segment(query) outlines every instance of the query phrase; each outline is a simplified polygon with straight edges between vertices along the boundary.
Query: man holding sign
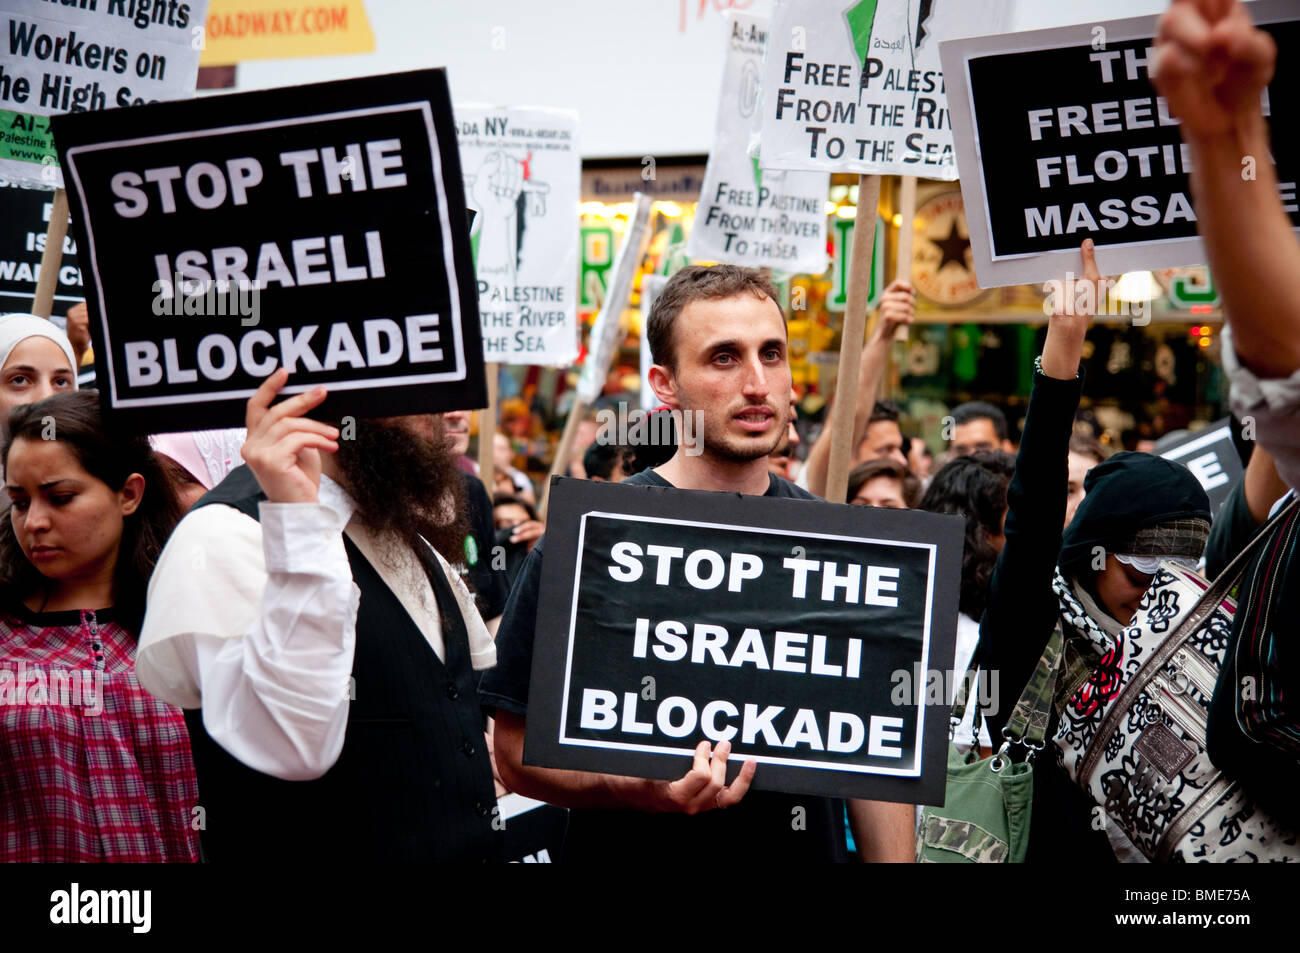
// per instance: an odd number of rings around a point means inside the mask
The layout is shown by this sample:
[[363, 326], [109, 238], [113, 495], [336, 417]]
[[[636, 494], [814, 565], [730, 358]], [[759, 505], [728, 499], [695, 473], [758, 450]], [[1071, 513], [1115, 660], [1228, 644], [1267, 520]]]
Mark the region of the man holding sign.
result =
[[[648, 850], [667, 858], [707, 843], [733, 861], [744, 859], [820, 861], [842, 859], [845, 849], [839, 800], [749, 790], [757, 765], [749, 760], [730, 784], [725, 783], [730, 741], [699, 742], [691, 769], [677, 781], [667, 781], [525, 766], [523, 752], [544, 545], [539, 541], [517, 582], [498, 634], [499, 664], [480, 683], [483, 706], [496, 709], [496, 757], [504, 781], [516, 792], [572, 807], [565, 859], [586, 862]], [[661, 467], [635, 475], [626, 483], [813, 500], [812, 496], [767, 471], [767, 457], [787, 433], [791, 385], [784, 318], [769, 280], [755, 270], [724, 265], [711, 268], [692, 266], [678, 272], [659, 295], [648, 319], [648, 337], [655, 362], [649, 377], [658, 398], [675, 411], [702, 413], [702, 453], [679, 452]], [[911, 806], [852, 801], [849, 809], [863, 857], [884, 860], [912, 860]], [[673, 814], [699, 815], [710, 814], [690, 821]]]
[[[248, 401], [245, 466], [235, 471], [197, 504], [173, 532], [155, 570], [137, 661], [138, 676], [151, 693], [185, 709], [200, 787], [202, 845], [208, 860], [238, 862], [271, 853], [297, 860], [468, 861], [501, 860], [502, 840], [494, 818], [495, 790], [474, 691], [474, 671], [494, 664], [492, 640], [457, 572], [436, 551], [458, 552], [465, 530], [451, 515], [463, 509], [459, 471], [436, 418], [430, 415], [362, 420], [349, 440], [335, 427], [308, 417], [327, 397], [322, 387], [271, 405], [289, 377], [279, 368]], [[330, 837], [346, 817], [345, 837]]]

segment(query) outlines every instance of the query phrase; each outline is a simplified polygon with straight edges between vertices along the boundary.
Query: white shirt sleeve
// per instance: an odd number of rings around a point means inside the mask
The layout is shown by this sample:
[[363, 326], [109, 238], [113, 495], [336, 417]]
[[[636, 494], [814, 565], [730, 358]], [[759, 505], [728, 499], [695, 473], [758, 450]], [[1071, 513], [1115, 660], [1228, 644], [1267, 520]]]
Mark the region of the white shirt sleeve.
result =
[[1300, 489], [1300, 369], [1286, 378], [1260, 379], [1242, 365], [1236, 355], [1230, 328], [1224, 328], [1221, 344], [1221, 353], [1224, 370], [1231, 384], [1230, 403], [1232, 411], [1244, 425], [1253, 427], [1253, 437], [1273, 456], [1280, 477], [1291, 489]]
[[332, 504], [261, 504], [260, 523], [230, 507], [210, 504], [184, 517], [167, 543], [150, 581], [147, 608], [135, 668], [142, 684], [157, 697], [183, 708], [201, 707], [205, 729], [223, 748], [253, 769], [285, 780], [309, 780], [323, 775], [339, 757], [346, 727], [359, 597], [343, 544], [342, 529], [351, 513], [350, 505], [331, 499]]

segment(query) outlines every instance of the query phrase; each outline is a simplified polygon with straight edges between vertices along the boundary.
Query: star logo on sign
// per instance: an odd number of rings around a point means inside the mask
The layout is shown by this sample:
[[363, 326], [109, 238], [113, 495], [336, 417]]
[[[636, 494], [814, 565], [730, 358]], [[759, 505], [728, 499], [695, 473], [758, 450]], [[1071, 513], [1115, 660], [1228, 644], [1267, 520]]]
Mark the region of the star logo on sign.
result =
[[940, 249], [942, 257], [940, 262], [935, 270], [940, 271], [950, 263], [956, 264], [966, 271], [966, 251], [970, 245], [969, 239], [961, 237], [958, 231], [958, 223], [954, 217], [947, 237], [941, 239], [931, 238], [926, 239]]

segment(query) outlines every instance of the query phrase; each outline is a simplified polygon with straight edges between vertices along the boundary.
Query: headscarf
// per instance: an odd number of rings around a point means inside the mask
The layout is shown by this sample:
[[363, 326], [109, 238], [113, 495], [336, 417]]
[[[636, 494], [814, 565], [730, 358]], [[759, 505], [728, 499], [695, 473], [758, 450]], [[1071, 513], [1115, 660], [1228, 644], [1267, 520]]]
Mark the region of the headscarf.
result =
[[77, 363], [73, 349], [67, 336], [59, 327], [50, 321], [31, 314], [12, 313], [0, 316], [0, 369], [4, 366], [15, 348], [25, 339], [35, 336], [45, 337], [53, 341], [61, 347], [68, 359], [70, 368], [74, 373], [74, 383]]
[[1058, 564], [1064, 576], [1075, 579], [1091, 562], [1096, 548], [1113, 555], [1200, 558], [1208, 536], [1211, 516], [1208, 497], [1195, 476], [1185, 466], [1147, 453], [1120, 452], [1091, 469], [1084, 481], [1085, 496], [1065, 532]]
[[150, 443], [155, 452], [169, 457], [191, 474], [205, 489], [210, 490], [242, 463], [241, 450], [247, 432], [242, 428], [150, 435]]

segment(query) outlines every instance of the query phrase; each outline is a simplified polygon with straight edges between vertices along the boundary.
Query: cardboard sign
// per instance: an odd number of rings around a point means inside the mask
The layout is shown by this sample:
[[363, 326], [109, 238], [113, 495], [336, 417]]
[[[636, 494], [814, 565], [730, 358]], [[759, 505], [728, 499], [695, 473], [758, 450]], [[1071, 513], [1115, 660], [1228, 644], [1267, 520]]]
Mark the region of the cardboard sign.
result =
[[323, 417], [395, 415], [483, 407], [487, 398], [461, 177], [445, 73], [431, 70], [151, 106], [114, 114], [86, 113], [53, 118], [79, 236], [105, 418], [149, 432], [235, 426], [243, 423], [246, 399], [281, 363], [290, 370], [287, 394], [325, 385], [331, 393], [317, 413]]
[[[938, 40], [974, 20], [974, 5], [916, 0], [787, 0], [777, 3], [772, 16], [763, 81], [761, 153], [765, 168], [906, 175], [951, 180], [958, 175]], [[978, 20], [985, 29], [998, 29], [1005, 12], [980, 9]]]
[[[53, 201], [53, 192], [0, 181], [0, 259], [0, 312], [30, 312], [35, 294]], [[69, 236], [64, 239], [62, 260], [59, 266], [59, 279], [53, 301], [63, 303], [60, 312], [84, 297], [74, 240]]]
[[47, 117], [59, 113], [102, 110], [194, 96], [207, 0], [152, 2], [145, 0], [102, 0], [98, 2], [58, 3], [47, 0], [6, 0], [0, 19], [0, 177], [49, 189], [65, 187]]
[[524, 755], [525, 763], [644, 777], [677, 778], [687, 769], [699, 741], [732, 741], [731, 771], [749, 757], [758, 760], [757, 789], [935, 804], [943, 801], [949, 699], [937, 690], [927, 701], [925, 672], [949, 672], [954, 653], [963, 528], [960, 519], [913, 511], [891, 511], [816, 502], [558, 479], [552, 486]]
[[[1145, 17], [1008, 35], [983, 37], [942, 43], [975, 268], [982, 288], [1049, 280], [1080, 268], [1079, 245], [1092, 237], [1102, 275], [1205, 262], [1188, 176], [1190, 155], [1180, 139], [1179, 126], [1147, 76], [1158, 18]], [[1300, 74], [1295, 58], [1282, 55], [1264, 99], [1282, 201], [1294, 224], [1300, 227], [1296, 182], [1300, 177], [1300, 103], [1295, 96]], [[1300, 45], [1300, 22], [1293, 2], [1264, 0], [1247, 6], [1259, 25], [1271, 34], [1282, 51]], [[1253, 162], [1269, 162], [1269, 156], [1243, 157], [1243, 176], [1253, 175]]]
[[576, 359], [579, 335], [576, 317], [579, 230], [578, 213], [581, 167], [576, 114], [560, 110], [469, 106], [456, 106], [458, 143], [465, 182], [465, 204], [478, 212], [472, 230], [485, 361], [520, 365], [568, 365]]
[[1228, 496], [1244, 474], [1244, 468], [1234, 442], [1230, 418], [1225, 418], [1188, 436], [1160, 453], [1163, 458], [1183, 464], [1194, 474], [1209, 497], [1212, 517], [1216, 516]]
[[727, 11], [723, 18], [726, 51], [715, 138], [687, 248], [690, 258], [755, 267], [766, 267], [789, 273], [822, 274], [827, 268], [825, 206], [829, 185], [829, 173], [768, 170], [747, 155], [747, 142], [759, 104], [760, 82], [768, 18]]
[[210, 0], [200, 64], [204, 66], [229, 65], [249, 60], [371, 52], [375, 49], [375, 42], [362, 0], [333, 0], [328, 4], [313, 0]]

